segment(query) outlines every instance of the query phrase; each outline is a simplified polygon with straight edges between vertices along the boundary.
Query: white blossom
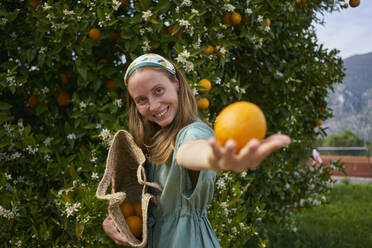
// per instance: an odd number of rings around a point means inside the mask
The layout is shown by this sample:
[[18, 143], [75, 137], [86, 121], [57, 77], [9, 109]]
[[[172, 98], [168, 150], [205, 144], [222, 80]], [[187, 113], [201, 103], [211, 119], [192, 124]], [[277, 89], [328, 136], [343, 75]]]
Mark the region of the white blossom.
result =
[[111, 134], [109, 130], [108, 129], [104, 129], [100, 132], [99, 136], [102, 140], [106, 140], [110, 138], [111, 136]]
[[87, 104], [83, 102], [81, 102], [80, 105], [79, 105], [81, 110], [85, 109], [87, 106]]
[[113, 0], [112, 3], [112, 7], [116, 12], [118, 10], [122, 3], [121, 2], [117, 0]]
[[43, 10], [47, 10], [52, 9], [52, 6], [48, 5], [48, 4], [46, 1], [43, 6]]
[[114, 105], [120, 108], [122, 105], [122, 99], [117, 99], [114, 101]]
[[152, 15], [152, 14], [151, 10], [147, 10], [149, 11], [143, 11], [142, 13], [142, 17], [145, 21], [149, 21]]
[[224, 177], [223, 179], [222, 177], [218, 179], [216, 183], [217, 184], [217, 188], [220, 189], [225, 189], [226, 187]]
[[8, 19], [6, 18], [1, 18], [0, 21], [0, 25], [5, 25], [8, 21]]
[[66, 9], [64, 9], [63, 12], [64, 15], [73, 15], [74, 13], [74, 11], [73, 10], [69, 11]]
[[218, 85], [220, 85], [222, 81], [221, 78], [217, 77], [216, 82], [214, 82]]
[[245, 11], [245, 13], [250, 14], [254, 13], [253, 12], [250, 8], [247, 8]]
[[263, 16], [259, 15], [257, 19], [258, 22], [263, 22]]
[[78, 211], [80, 207], [80, 203], [76, 203], [72, 204], [68, 202], [67, 202], [65, 206], [66, 206], [65, 212], [66, 212], [67, 217], [73, 216], [74, 214], [74, 212], [78, 212]]
[[67, 138], [67, 139], [74, 140], [77, 138], [75, 134], [73, 133], [72, 133], [68, 135]]
[[191, 6], [192, 4], [191, 0], [183, 0], [182, 4], [181, 5], [181, 6], [185, 5], [186, 6]]
[[199, 11], [195, 9], [193, 9], [192, 8], [191, 13], [195, 14], [199, 14]]
[[14, 160], [19, 158], [23, 155], [17, 151], [18, 152], [13, 153], [10, 157], [9, 159], [12, 160]]
[[40, 54], [44, 54], [47, 50], [47, 47], [41, 47], [39, 51]]
[[190, 24], [188, 20], [186, 20], [180, 19], [182, 20], [178, 20], [180, 26], [184, 26], [187, 30], [189, 28]]
[[218, 39], [223, 39], [224, 38], [224, 34], [222, 33], [218, 33], [217, 36]]
[[144, 39], [142, 48], [144, 52], [150, 51], [151, 50], [150, 41], [146, 40], [145, 41]]
[[223, 8], [224, 10], [230, 12], [234, 12], [235, 8], [232, 4], [225, 4]]
[[48, 137], [43, 141], [45, 142], [43, 142], [46, 147], [47, 145], [47, 147], [51, 145], [51, 141], [55, 138], [49, 137]]
[[91, 176], [92, 179], [98, 179], [99, 177], [98, 178], [98, 173], [97, 172], [93, 172]]
[[271, 26], [266, 26], [264, 30], [264, 31], [269, 32], [271, 28], [269, 27]]
[[45, 88], [44, 86], [41, 90], [43, 94], [47, 94], [49, 92], [49, 88], [45, 86]]
[[103, 126], [102, 125], [101, 123], [97, 123], [96, 128], [99, 129]]
[[186, 50], [185, 49], [182, 53], [178, 54], [177, 58], [176, 59], [177, 61], [181, 63], [185, 63], [190, 56], [190, 53]]
[[30, 145], [29, 144], [26, 148], [26, 151], [30, 154], [35, 155], [33, 154], [37, 153], [38, 149], [38, 147], [34, 147], [34, 148]]

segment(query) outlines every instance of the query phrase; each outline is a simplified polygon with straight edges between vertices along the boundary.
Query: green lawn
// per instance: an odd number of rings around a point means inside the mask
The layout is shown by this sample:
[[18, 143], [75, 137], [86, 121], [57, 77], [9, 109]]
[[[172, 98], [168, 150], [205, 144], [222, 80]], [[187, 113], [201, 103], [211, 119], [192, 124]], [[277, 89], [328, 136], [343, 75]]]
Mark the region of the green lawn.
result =
[[372, 247], [372, 184], [362, 185], [348, 184], [334, 185], [330, 198], [330, 203], [324, 206], [303, 210], [298, 212], [295, 217], [298, 225], [297, 233], [283, 230], [278, 227], [274, 227], [270, 229], [270, 247], [275, 248], [310, 247], [318, 248], [322, 247], [329, 248], [344, 248], [348, 247], [357, 248], [368, 248]]

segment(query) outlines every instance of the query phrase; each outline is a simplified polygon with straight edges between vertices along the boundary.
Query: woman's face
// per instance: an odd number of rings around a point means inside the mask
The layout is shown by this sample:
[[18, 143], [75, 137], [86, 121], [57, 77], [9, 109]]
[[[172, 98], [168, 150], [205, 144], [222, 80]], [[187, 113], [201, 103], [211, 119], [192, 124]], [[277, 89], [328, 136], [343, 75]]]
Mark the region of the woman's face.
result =
[[175, 118], [178, 108], [178, 92], [179, 82], [172, 82], [168, 77], [167, 73], [152, 67], [144, 67], [139, 70], [134, 72], [129, 78], [128, 83], [128, 92], [134, 101], [139, 112], [146, 120], [151, 121], [158, 124], [159, 126], [164, 127], [168, 126]]

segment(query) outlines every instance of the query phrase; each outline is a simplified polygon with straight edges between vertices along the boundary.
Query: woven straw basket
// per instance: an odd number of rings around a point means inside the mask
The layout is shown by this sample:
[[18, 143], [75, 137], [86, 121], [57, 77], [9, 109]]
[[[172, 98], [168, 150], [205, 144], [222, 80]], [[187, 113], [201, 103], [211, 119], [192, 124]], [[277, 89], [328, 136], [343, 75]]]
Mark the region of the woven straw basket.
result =
[[[104, 175], [98, 186], [96, 194], [97, 198], [104, 200], [109, 200], [108, 214], [112, 218], [120, 232], [128, 241], [131, 246], [136, 247], [144, 247], [147, 242], [147, 211], [150, 200], [157, 201], [157, 197], [146, 192], [146, 186], [157, 188], [161, 193], [161, 188], [157, 183], [147, 182], [144, 166], [145, 161], [145, 157], [141, 149], [135, 143], [131, 135], [126, 130], [120, 130], [115, 135], [112, 143], [110, 147], [106, 163], [106, 167]], [[142, 211], [142, 240], [137, 239], [131, 232], [121, 211], [120, 206], [124, 201], [132, 203], [141, 201]], [[105, 194], [111, 182], [111, 194]]]

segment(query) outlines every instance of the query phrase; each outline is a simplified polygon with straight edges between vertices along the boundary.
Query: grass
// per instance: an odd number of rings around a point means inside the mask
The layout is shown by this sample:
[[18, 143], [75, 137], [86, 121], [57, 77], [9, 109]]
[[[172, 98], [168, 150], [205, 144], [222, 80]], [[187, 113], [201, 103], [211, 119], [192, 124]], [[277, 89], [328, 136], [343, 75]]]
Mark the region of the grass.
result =
[[296, 233], [277, 227], [271, 227], [269, 233], [270, 247], [275, 248], [301, 247], [328, 248], [363, 248], [372, 247], [372, 184], [361, 185], [351, 184], [340, 184], [333, 187], [330, 197], [330, 203], [324, 206], [299, 211], [295, 216], [298, 228]]

